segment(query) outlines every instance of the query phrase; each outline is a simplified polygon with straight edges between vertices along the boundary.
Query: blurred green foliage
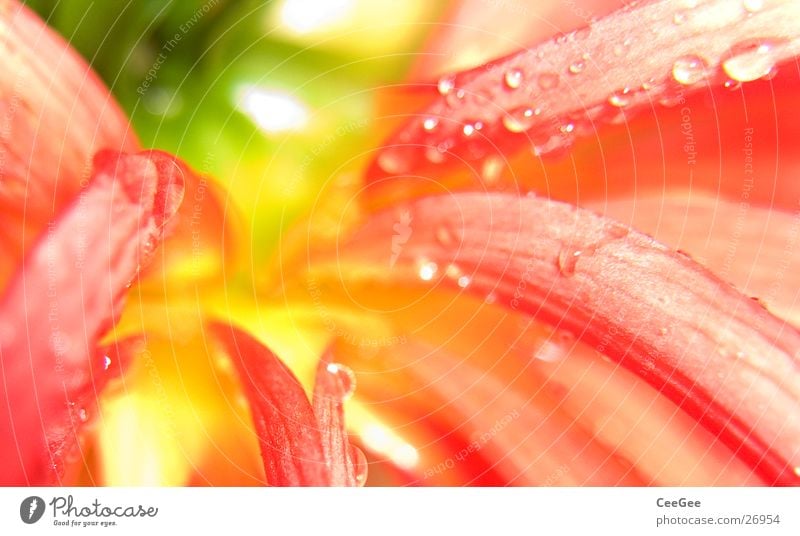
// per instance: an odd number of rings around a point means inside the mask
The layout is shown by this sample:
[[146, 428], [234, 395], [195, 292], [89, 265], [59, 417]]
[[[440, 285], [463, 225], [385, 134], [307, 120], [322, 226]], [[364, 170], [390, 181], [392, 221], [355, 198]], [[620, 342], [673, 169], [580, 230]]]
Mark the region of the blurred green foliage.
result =
[[[287, 38], [273, 23], [277, 3], [251, 0], [107, 0], [90, 2], [81, 0], [29, 0], [29, 4], [85, 57], [108, 85], [130, 117], [144, 146], [172, 151], [203, 172], [210, 173], [228, 187], [234, 201], [244, 213], [258, 249], [270, 250], [280, 231], [314, 202], [319, 185], [329, 180], [332, 172], [371, 142], [367, 125], [372, 109], [371, 87], [401, 79], [412, 56], [399, 49], [396, 54], [376, 53], [360, 48], [357, 34], [349, 47], [335, 46], [323, 40], [304, 42]], [[298, 132], [266, 134], [236, 108], [238, 88], [252, 84], [289, 93], [308, 107], [311, 120], [308, 127]], [[288, 179], [303, 185], [300, 189], [281, 188]], [[418, 29], [411, 42], [418, 44], [424, 37]], [[337, 129], [345, 134], [330, 138]], [[303, 176], [297, 181], [298, 169]]]

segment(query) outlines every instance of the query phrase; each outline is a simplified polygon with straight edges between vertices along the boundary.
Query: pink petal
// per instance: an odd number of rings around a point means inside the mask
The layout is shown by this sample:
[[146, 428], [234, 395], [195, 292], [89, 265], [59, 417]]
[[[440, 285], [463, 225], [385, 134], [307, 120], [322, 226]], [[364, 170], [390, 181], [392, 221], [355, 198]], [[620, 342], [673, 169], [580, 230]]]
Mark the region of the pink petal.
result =
[[0, 131], [0, 158], [3, 174], [0, 190], [0, 237], [10, 250], [0, 261], [0, 283], [6, 282], [23, 249], [31, 244], [53, 216], [61, 211], [90, 177], [92, 158], [96, 152], [104, 148], [130, 152], [138, 151], [138, 142], [125, 116], [105, 86], [80, 56], [59, 36], [45, 25], [30, 9], [13, 0], [0, 5], [0, 92], [0, 115], [3, 119], [3, 127]]
[[[534, 198], [505, 195], [459, 194], [448, 197], [427, 198], [376, 216], [340, 251], [339, 263], [361, 267], [357, 276], [384, 279], [394, 285], [439, 283], [443, 288], [480, 295], [571, 333], [587, 344], [602, 347], [605, 354], [622, 364], [663, 393], [729, 447], [767, 483], [792, 484], [800, 482], [800, 423], [796, 417], [800, 404], [800, 375], [797, 364], [800, 333], [690, 260], [624, 226], [571, 206]], [[395, 222], [406, 210], [417, 224], [392, 261], [391, 239]], [[466, 285], [446, 269], [450, 266], [470, 278]]]
[[330, 468], [332, 485], [347, 486], [355, 486], [358, 482], [352, 452], [345, 426], [343, 403], [344, 399], [352, 393], [354, 379], [348, 369], [332, 362], [330, 352], [326, 352], [318, 365], [313, 396], [313, 409], [319, 423], [324, 454]]
[[46, 484], [58, 479], [62, 457], [73, 438], [65, 438], [62, 432], [73, 417], [75, 404], [93, 389], [98, 390], [103, 382], [95, 379], [98, 363], [105, 357], [96, 353], [98, 342], [120, 315], [127, 287], [160, 241], [166, 224], [182, 200], [183, 190], [182, 169], [175, 160], [159, 153], [126, 154], [106, 152], [96, 156], [93, 178], [73, 203], [53, 222], [25, 259], [0, 301], [0, 359], [2, 363], [3, 395], [0, 411], [0, 456], [4, 461], [0, 479], [5, 484]]
[[267, 348], [248, 334], [233, 326], [224, 324], [213, 324], [211, 328], [214, 337], [220, 341], [236, 366], [249, 401], [257, 434], [260, 441], [266, 476], [269, 483], [275, 486], [324, 486], [337, 484], [328, 465], [317, 418], [300, 383], [288, 368]]

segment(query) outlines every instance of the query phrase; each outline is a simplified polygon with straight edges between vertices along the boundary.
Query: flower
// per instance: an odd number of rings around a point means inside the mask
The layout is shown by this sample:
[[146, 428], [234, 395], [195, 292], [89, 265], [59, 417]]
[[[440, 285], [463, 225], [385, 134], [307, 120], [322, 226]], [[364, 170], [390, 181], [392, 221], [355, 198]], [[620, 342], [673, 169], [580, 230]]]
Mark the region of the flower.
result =
[[[767, 3], [755, 10], [717, 0], [692, 8], [667, 0], [614, 10], [605, 1], [590, 4], [609, 15], [582, 28], [527, 47], [504, 48], [490, 32], [468, 29], [507, 21], [511, 36], [531, 35], [535, 14], [494, 6], [494, 15], [468, 0], [446, 13], [447, 29], [433, 35], [404, 90], [387, 90], [370, 130], [392, 132], [369, 163], [361, 158], [314, 193], [321, 201], [282, 237], [272, 263], [254, 264], [246, 275], [239, 242], [259, 231], [243, 228], [223, 191], [166, 152], [141, 151], [125, 118], [87, 66], [28, 10], [12, 3], [0, 8], [5, 70], [17, 77], [0, 85], [11, 123], [0, 146], [4, 150], [1, 231], [15, 247], [2, 266], [0, 350], [4, 383], [2, 483], [94, 483], [362, 485], [368, 470], [372, 484], [671, 485], [798, 484], [800, 480], [800, 383], [794, 271], [798, 193], [790, 176], [797, 127], [785, 113], [800, 85], [795, 62], [797, 6], [790, 2]], [[451, 57], [435, 53], [447, 49], [473, 51]], [[71, 90], [51, 93], [54, 80]], [[83, 171], [93, 157], [91, 178]]]

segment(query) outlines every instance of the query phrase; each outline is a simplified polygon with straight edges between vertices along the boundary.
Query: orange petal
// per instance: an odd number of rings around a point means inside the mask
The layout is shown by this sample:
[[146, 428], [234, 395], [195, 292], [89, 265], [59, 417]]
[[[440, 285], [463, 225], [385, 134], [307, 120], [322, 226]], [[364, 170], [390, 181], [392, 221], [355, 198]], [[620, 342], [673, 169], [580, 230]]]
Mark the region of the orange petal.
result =
[[[443, 287], [484, 296], [570, 332], [587, 344], [602, 345], [605, 354], [637, 373], [715, 435], [768, 483], [796, 483], [800, 477], [800, 423], [796, 418], [800, 395], [800, 380], [796, 353], [800, 345], [799, 333], [686, 258], [621, 225], [559, 203], [507, 195], [464, 194], [423, 200], [374, 217], [340, 252], [339, 262], [360, 267], [358, 276], [389, 280], [394, 285], [440, 283]], [[399, 211], [409, 211], [413, 221], [425, 223], [414, 227], [392, 263], [391, 239]], [[468, 277], [450, 275], [449, 265]]]
[[119, 316], [127, 289], [140, 266], [145, 263], [162, 237], [164, 228], [182, 200], [183, 182], [180, 168], [173, 159], [157, 154], [130, 155], [106, 152], [96, 157], [93, 179], [77, 199], [67, 207], [30, 252], [0, 301], [0, 350], [4, 387], [0, 449], [4, 462], [0, 480], [7, 484], [45, 484], [59, 477], [62, 459], [74, 442], [74, 434], [63, 435], [75, 418], [74, 405], [102, 386], [105, 357], [95, 355], [98, 342]]

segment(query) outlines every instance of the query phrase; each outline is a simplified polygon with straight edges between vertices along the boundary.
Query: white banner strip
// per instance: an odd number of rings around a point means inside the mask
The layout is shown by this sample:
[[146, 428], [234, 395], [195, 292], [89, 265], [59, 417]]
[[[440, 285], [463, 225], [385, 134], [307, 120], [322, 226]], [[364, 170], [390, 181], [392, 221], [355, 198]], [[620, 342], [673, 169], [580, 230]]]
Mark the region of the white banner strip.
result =
[[277, 534], [371, 536], [446, 534], [471, 535], [597, 534], [800, 535], [800, 488], [378, 488], [356, 489], [209, 488], [0, 488], [0, 534], [106, 534], [110, 536], [175, 533], [190, 536], [193, 530], [202, 535]]

